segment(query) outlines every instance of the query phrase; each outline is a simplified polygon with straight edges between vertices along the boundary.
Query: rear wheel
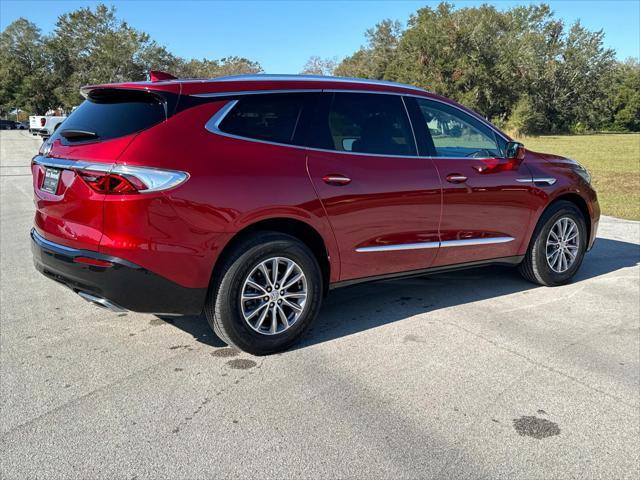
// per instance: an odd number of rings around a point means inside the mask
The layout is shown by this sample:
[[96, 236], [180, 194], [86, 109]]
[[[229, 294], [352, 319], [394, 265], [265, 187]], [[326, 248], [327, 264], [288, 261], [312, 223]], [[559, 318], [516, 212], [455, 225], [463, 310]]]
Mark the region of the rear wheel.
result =
[[540, 219], [533, 236], [531, 243], [519, 270], [526, 279], [532, 282], [547, 286], [555, 286], [564, 284], [570, 281], [580, 267], [586, 250], [587, 240], [587, 231], [586, 224], [583, 214], [573, 203], [566, 201], [559, 201], [550, 206]]
[[303, 333], [318, 314], [322, 298], [322, 275], [316, 259], [308, 247], [294, 237], [274, 232], [262, 232], [239, 244], [226, 258], [214, 281], [205, 308], [205, 312], [210, 325], [222, 340], [251, 354], [262, 355], [281, 351], [292, 345]]

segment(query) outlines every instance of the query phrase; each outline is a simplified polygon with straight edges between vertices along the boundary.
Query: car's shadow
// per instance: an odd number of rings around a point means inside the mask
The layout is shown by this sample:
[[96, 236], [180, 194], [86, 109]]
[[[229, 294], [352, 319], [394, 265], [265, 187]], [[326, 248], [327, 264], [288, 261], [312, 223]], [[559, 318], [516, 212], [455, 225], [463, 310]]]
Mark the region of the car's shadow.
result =
[[[500, 267], [486, 267], [454, 272], [364, 284], [343, 288], [331, 292], [325, 301], [319, 317], [301, 341], [293, 348], [298, 349], [346, 336], [435, 310], [503, 296], [539, 287], [524, 280], [514, 268]], [[622, 241], [599, 238], [592, 251], [588, 253], [580, 270], [572, 282], [576, 283], [640, 264], [640, 245]], [[158, 317], [192, 335], [198, 341], [211, 346], [220, 347], [225, 345], [211, 330], [204, 316], [190, 316], [168, 317]]]

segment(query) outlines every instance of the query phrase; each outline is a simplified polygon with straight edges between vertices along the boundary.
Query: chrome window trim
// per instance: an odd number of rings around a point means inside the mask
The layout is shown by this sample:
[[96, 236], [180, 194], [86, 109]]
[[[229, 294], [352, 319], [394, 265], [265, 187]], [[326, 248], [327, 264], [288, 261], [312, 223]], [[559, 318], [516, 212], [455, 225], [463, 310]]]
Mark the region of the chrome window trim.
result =
[[[292, 144], [283, 143], [251, 138], [228, 133], [221, 130], [219, 127], [226, 116], [235, 106], [239, 100], [230, 100], [213, 115], [205, 124], [205, 129], [211, 133], [222, 136], [235, 139], [277, 146], [280, 146], [305, 150], [352, 155], [381, 157], [398, 158], [409, 158], [414, 159], [427, 158], [429, 157], [421, 157], [417, 155], [393, 155], [352, 152], [324, 149]], [[407, 118], [412, 128], [410, 117]], [[417, 144], [415, 147], [417, 152]]]
[[[416, 155], [394, 155], [352, 152], [318, 148], [257, 139], [227, 133], [220, 130], [218, 126], [239, 100], [231, 100], [213, 115], [205, 124], [205, 129], [212, 133], [230, 138], [271, 145], [302, 149], [306, 150], [333, 153], [352, 155], [397, 158], [410, 158], [452, 160], [458, 160], [463, 157], [447, 157], [418, 155], [417, 139], [415, 135], [415, 130], [403, 98], [402, 98], [406, 114], [414, 136]], [[450, 103], [437, 99], [416, 95], [394, 92], [331, 89], [315, 90], [293, 90], [265, 90], [253, 91], [249, 93], [240, 91], [219, 93], [191, 95], [201, 97], [223, 97], [277, 93], [294, 93], [298, 92], [309, 93], [360, 93], [396, 95], [403, 97], [411, 97], [420, 98], [437, 102], [453, 107], [465, 114], [473, 117], [487, 126], [494, 134], [502, 137], [506, 141], [510, 140], [501, 134], [489, 123], [481, 117], [477, 117]], [[479, 160], [496, 157], [472, 157]], [[234, 103], [230, 107], [229, 103]]]
[[448, 240], [436, 242], [427, 242], [400, 244], [364, 247], [356, 248], [356, 252], [362, 253], [371, 252], [380, 252], [397, 251], [423, 249], [429, 249], [443, 247], [454, 247], [497, 244], [506, 243], [513, 241], [514, 237], [505, 236], [500, 237], [484, 238], [475, 238], [452, 240]]
[[[490, 122], [481, 116], [463, 109], [456, 105], [439, 99], [421, 95], [399, 92], [362, 90], [352, 89], [297, 89], [279, 90], [274, 90], [237, 91], [229, 92], [218, 92], [199, 94], [193, 94], [189, 96], [204, 98], [211, 98], [250, 95], [280, 93], [353, 93], [371, 94], [392, 95], [399, 95], [403, 97], [410, 97], [422, 99], [440, 103], [456, 109], [464, 114], [472, 117], [480, 122], [508, 143], [510, 139], [497, 130]], [[459, 158], [457, 157], [432, 157], [435, 158]], [[412, 122], [410, 116], [408, 121]]]
[[[206, 122], [205, 127], [210, 132], [214, 133], [227, 134], [219, 130], [219, 126], [226, 116], [237, 104], [239, 100], [231, 100], [223, 106]], [[244, 136], [239, 138], [245, 138]]]

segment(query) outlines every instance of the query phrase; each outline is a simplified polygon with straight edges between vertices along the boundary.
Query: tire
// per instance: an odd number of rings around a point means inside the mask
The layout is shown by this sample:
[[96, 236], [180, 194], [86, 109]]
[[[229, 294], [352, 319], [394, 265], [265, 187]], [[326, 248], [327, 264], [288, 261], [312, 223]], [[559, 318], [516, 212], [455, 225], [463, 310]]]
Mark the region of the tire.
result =
[[[541, 217], [532, 237], [528, 250], [523, 261], [519, 266], [520, 273], [531, 282], [546, 286], [558, 286], [568, 283], [579, 269], [583, 260], [587, 244], [587, 229], [584, 216], [574, 203], [562, 200], [551, 204]], [[563, 254], [562, 251], [554, 256], [556, 247], [547, 243], [559, 237], [555, 234], [561, 231], [563, 224], [568, 225], [567, 232], [572, 226], [578, 231], [576, 240], [571, 239], [565, 243], [568, 249], [575, 254], [575, 259], [566, 261], [566, 265], [562, 263], [563, 259], [558, 257], [570, 258], [571, 254]], [[551, 259], [547, 260], [547, 253], [552, 254]], [[572, 234], [568, 234], [566, 238], [570, 238]], [[554, 229], [554, 234], [549, 233]]]
[[[205, 308], [205, 314], [210, 325], [219, 338], [228, 344], [254, 355], [264, 355], [285, 350], [298, 340], [317, 316], [322, 302], [323, 290], [321, 270], [315, 257], [308, 247], [294, 237], [276, 232], [258, 232], [234, 248], [222, 261], [222, 265], [214, 277]], [[291, 272], [285, 283], [289, 283], [301, 271], [303, 278], [287, 290], [284, 294], [300, 297], [306, 292], [306, 299], [296, 319], [296, 310], [287, 306], [292, 303], [299, 307], [300, 298], [278, 296], [285, 290], [269, 288], [273, 279], [267, 280], [262, 271], [268, 272], [270, 278], [273, 268], [272, 258], [279, 258], [277, 270], [279, 279], [283, 278], [288, 267], [293, 263]], [[242, 303], [241, 298], [243, 291], [252, 298]], [[287, 328], [280, 315], [284, 315], [291, 323]], [[276, 332], [273, 331], [273, 319], [276, 315]], [[258, 266], [268, 260], [263, 271]], [[247, 279], [251, 276], [253, 282], [248, 287]], [[266, 308], [268, 318], [261, 319]], [[264, 289], [252, 288], [255, 283]], [[253, 299], [257, 295], [262, 295], [260, 299]], [[246, 320], [252, 313], [256, 315]], [[277, 299], [268, 296], [276, 295]]]

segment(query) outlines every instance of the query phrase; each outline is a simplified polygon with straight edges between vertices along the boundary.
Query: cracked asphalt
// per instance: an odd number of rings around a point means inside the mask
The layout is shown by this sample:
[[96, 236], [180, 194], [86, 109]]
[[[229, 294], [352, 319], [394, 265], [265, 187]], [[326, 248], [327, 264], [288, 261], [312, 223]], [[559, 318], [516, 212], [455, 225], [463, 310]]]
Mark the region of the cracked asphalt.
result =
[[554, 289], [530, 285], [508, 268], [490, 268], [351, 287], [331, 292], [314, 327], [294, 350], [270, 357], [253, 357], [224, 346], [200, 317], [159, 318], [148, 314], [116, 314], [94, 307], [63, 287], [41, 276], [32, 268], [29, 240], [33, 211], [29, 162], [39, 143], [25, 131], [1, 131], [0, 136], [0, 393], [1, 475], [2, 479], [41, 478], [377, 478], [639, 478], [640, 466], [640, 223], [603, 217], [596, 245], [572, 284]]

